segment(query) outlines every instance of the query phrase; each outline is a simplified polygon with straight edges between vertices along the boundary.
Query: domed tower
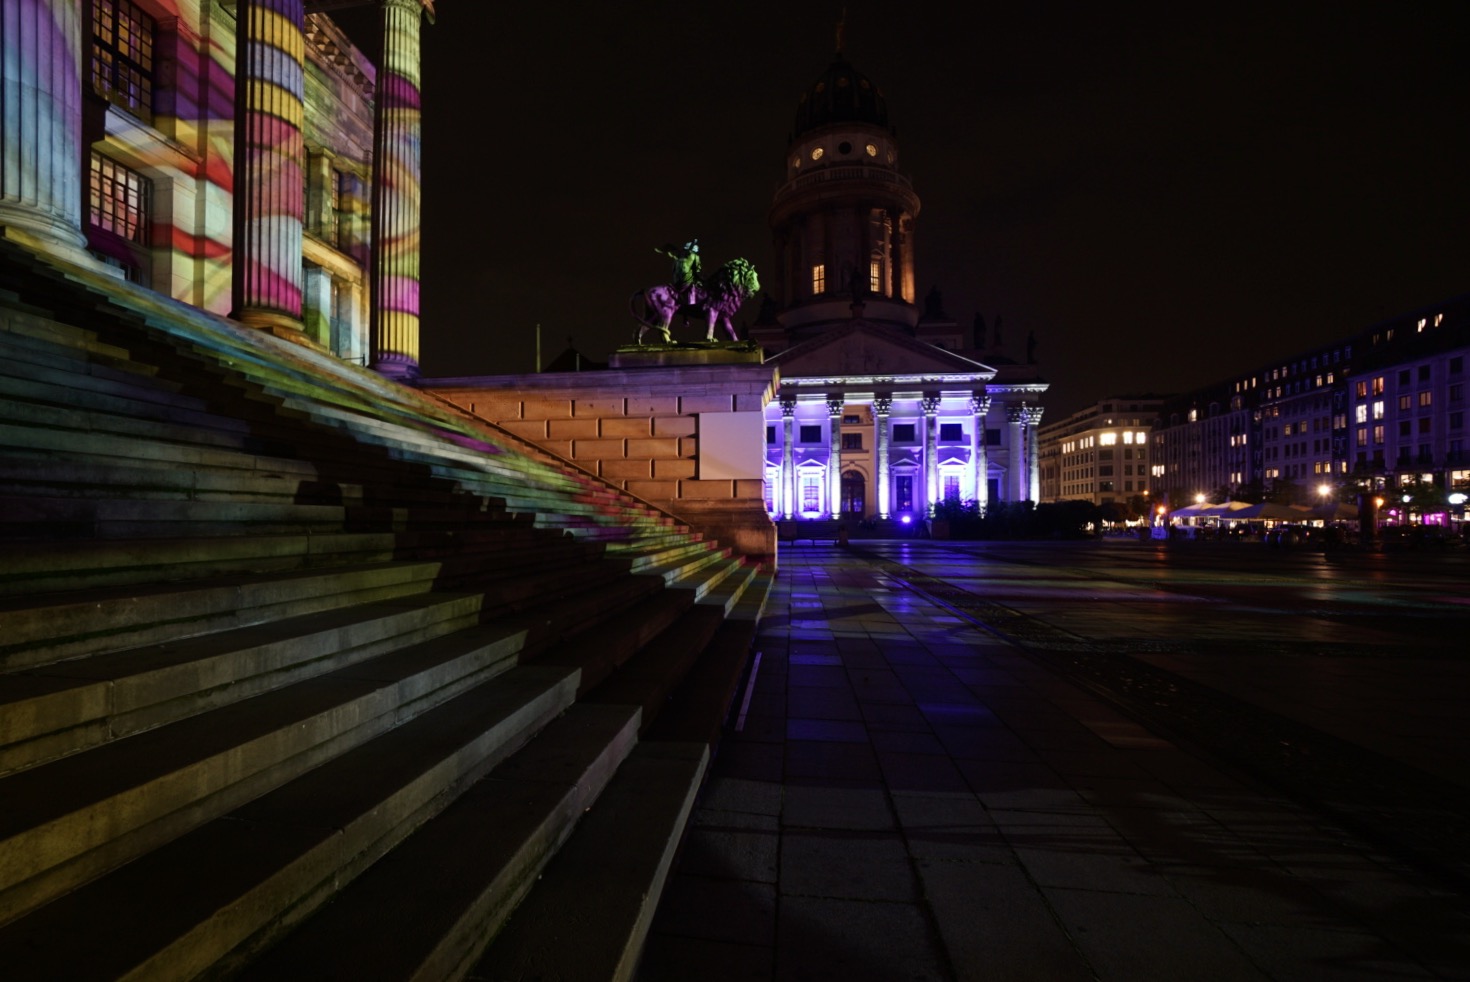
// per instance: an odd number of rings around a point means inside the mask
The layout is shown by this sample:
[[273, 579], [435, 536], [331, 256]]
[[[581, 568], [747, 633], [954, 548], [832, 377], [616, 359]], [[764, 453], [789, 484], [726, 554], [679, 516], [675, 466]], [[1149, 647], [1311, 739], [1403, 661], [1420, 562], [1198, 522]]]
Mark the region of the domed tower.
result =
[[915, 294], [912, 226], [921, 206], [908, 178], [897, 170], [898, 146], [882, 91], [846, 60], [839, 46], [835, 59], [801, 97], [786, 152], [786, 180], [776, 192], [769, 216], [775, 247], [775, 266], [771, 289], [778, 305], [776, 316], [788, 345], [858, 316], [912, 332], [920, 316]]

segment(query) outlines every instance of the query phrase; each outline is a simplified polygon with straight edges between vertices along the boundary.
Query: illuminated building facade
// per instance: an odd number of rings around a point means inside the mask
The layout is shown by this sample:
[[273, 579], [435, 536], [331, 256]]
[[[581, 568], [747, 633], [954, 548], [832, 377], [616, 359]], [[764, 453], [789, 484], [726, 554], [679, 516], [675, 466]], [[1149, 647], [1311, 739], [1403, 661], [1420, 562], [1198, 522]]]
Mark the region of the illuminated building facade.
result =
[[1041, 501], [1087, 501], [1094, 504], [1121, 503], [1148, 498], [1151, 467], [1149, 435], [1164, 399], [1157, 396], [1113, 396], [1042, 428], [1039, 434]]
[[963, 332], [942, 310], [937, 292], [917, 302], [914, 269], [915, 222], [921, 205], [907, 176], [898, 170], [899, 149], [881, 91], [839, 53], [821, 77], [801, 96], [786, 153], [786, 180], [776, 192], [770, 214], [776, 260], [770, 301], [750, 331], [779, 372], [779, 392], [766, 409], [765, 504], [777, 519], [922, 519], [940, 501], [1038, 501], [1039, 492], [1037, 431], [1046, 384], [1031, 367], [966, 349]]
[[[418, 374], [418, 31], [425, 0], [5, 0], [3, 11], [3, 157], [0, 161], [0, 225], [8, 236], [76, 262], [102, 266], [177, 300], [309, 344], [400, 378]], [[377, 70], [324, 13], [330, 9], [376, 2], [383, 14], [385, 42]]]
[[1470, 352], [1470, 299], [1462, 297], [1398, 317], [1339, 340], [1277, 361], [1235, 379], [1171, 399], [1162, 406], [1153, 436], [1152, 480], [1154, 492], [1176, 508], [1202, 494], [1213, 501], [1240, 494], [1280, 493], [1304, 505], [1319, 502], [1323, 487], [1340, 497], [1345, 486], [1381, 488], [1420, 483], [1450, 490], [1470, 490], [1470, 461], [1465, 448], [1465, 361]]

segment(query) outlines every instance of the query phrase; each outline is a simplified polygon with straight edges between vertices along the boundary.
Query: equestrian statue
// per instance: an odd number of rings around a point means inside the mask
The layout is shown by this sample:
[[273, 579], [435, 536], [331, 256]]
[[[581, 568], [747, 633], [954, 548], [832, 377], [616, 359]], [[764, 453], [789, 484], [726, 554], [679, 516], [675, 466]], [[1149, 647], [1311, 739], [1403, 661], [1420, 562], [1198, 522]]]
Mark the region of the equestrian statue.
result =
[[731, 318], [741, 305], [760, 290], [755, 267], [745, 259], [733, 259], [718, 267], [709, 277], [702, 279], [697, 238], [681, 246], [667, 245], [657, 251], [673, 260], [672, 282], [654, 285], [634, 293], [630, 299], [630, 313], [639, 324], [634, 343], [641, 345], [646, 331], [651, 328], [658, 331], [664, 344], [673, 344], [670, 326], [674, 316], [681, 315], [686, 326], [692, 317], [703, 320], [707, 323], [706, 341], [713, 341], [716, 323], [722, 325], [732, 341], [739, 340]]

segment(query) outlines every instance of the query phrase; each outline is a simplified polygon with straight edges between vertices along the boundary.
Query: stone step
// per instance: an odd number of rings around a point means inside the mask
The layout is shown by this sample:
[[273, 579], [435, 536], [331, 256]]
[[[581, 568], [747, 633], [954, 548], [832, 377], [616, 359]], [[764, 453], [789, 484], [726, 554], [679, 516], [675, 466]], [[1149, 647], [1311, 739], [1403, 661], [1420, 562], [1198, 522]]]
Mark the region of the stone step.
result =
[[[19, 918], [0, 930], [0, 956], [8, 978], [188, 978], [208, 970], [235, 951], [262, 946], [331, 897], [332, 893], [398, 844], [570, 706], [575, 674], [546, 668], [514, 668], [406, 722], [255, 795], [223, 803], [190, 829], [159, 840], [143, 855], [42, 907], [33, 900]], [[430, 893], [441, 873], [426, 871], [423, 889]]]
[[677, 586], [694, 591], [696, 599], [702, 597], [721, 582], [723, 578], [740, 565], [740, 560], [731, 560], [731, 550], [711, 544], [706, 547], [705, 551], [676, 557], [670, 560], [658, 563], [640, 570], [641, 575], [658, 576], [671, 586]]
[[705, 744], [641, 743], [625, 762], [571, 838], [546, 867], [539, 881], [465, 978], [478, 980], [533, 979], [631, 980], [710, 757]]
[[667, 564], [674, 564], [686, 559], [707, 554], [714, 548], [713, 544], [691, 536], [655, 539], [644, 549], [624, 549], [612, 554], [618, 555], [629, 559], [633, 570], [639, 572], [657, 568]]
[[32, 597], [11, 597], [0, 606], [0, 668], [9, 671], [127, 647], [168, 642], [343, 607], [428, 593], [433, 588], [441, 566], [436, 563], [389, 562], [329, 570], [307, 570], [256, 576], [220, 577], [198, 583], [140, 585], [136, 587]]
[[644, 733], [645, 739], [706, 743], [715, 751], [725, 724], [731, 714], [748, 666], [760, 616], [774, 576], [762, 569], [756, 574], [729, 617], [725, 619], [692, 668], [670, 695], [662, 710]]
[[[124, 738], [134, 733], [237, 702], [304, 679], [323, 675], [396, 649], [429, 641], [476, 625], [483, 599], [475, 594], [428, 594], [277, 620], [228, 632], [95, 655], [22, 673], [0, 674], [0, 774]], [[518, 643], [524, 632], [498, 627], [499, 634]]]
[[727, 617], [732, 616], [737, 608], [744, 600], [747, 590], [757, 583], [761, 568], [756, 564], [746, 562], [742, 559], [736, 558], [731, 560], [731, 565], [727, 574], [711, 587], [701, 592], [698, 603], [719, 607], [723, 615]]
[[598, 797], [634, 746], [638, 724], [637, 712], [628, 708], [577, 704], [439, 814], [246, 969], [242, 979], [322, 978], [447, 979], [462, 977], [523, 897], [536, 888], [542, 868], [578, 826], [584, 813], [599, 811]]
[[696, 604], [683, 609], [676, 621], [643, 646], [584, 697], [589, 703], [638, 706], [645, 727], [655, 721], [672, 693], [689, 672], [720, 626], [723, 616], [719, 608]]
[[563, 553], [591, 558], [602, 553], [596, 544], [585, 544], [535, 531], [528, 515], [484, 513], [472, 525], [435, 529], [418, 527], [398, 532], [321, 531], [310, 533], [241, 536], [224, 533], [208, 538], [49, 541], [43, 550], [26, 543], [0, 543], [0, 598], [152, 582], [184, 582], [222, 575], [247, 574], [403, 560], [448, 560], [502, 551], [508, 560], [522, 561], [521, 557]]
[[[440, 657], [427, 666], [407, 657], [372, 661], [307, 680], [0, 779], [0, 795], [11, 803], [0, 816], [0, 924], [297, 776], [394, 727], [434, 698], [429, 694], [412, 707], [405, 696], [427, 687], [431, 693], [445, 688], [441, 670], [446, 656], [457, 669], [470, 667], [499, 671], [513, 664], [498, 634], [487, 649], [436, 651]], [[575, 678], [566, 682], [568, 697], [575, 686]]]
[[580, 633], [536, 658], [534, 663], [557, 665], [577, 670], [580, 674], [579, 697], [601, 685], [646, 646], [677, 622], [692, 605], [692, 595], [687, 591], [663, 590], [642, 598], [609, 615], [597, 631]]

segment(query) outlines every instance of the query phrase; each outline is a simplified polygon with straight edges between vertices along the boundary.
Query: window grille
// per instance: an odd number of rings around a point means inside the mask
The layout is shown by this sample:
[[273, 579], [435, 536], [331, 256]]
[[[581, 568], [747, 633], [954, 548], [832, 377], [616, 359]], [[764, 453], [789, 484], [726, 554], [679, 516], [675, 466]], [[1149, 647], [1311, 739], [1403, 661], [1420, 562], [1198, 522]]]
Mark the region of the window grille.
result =
[[144, 119], [150, 119], [152, 110], [154, 21], [129, 0], [92, 0], [92, 84], [95, 91], [110, 102]]

